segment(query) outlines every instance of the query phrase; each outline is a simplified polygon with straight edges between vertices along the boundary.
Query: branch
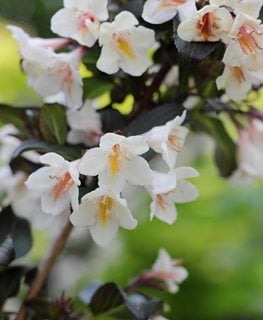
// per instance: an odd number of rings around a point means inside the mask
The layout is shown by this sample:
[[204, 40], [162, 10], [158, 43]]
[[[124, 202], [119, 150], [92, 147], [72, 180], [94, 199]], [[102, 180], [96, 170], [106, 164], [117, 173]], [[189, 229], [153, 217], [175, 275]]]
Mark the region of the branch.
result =
[[44, 285], [47, 279], [49, 274], [55, 263], [58, 257], [62, 251], [73, 228], [72, 224], [68, 221], [67, 221], [61, 231], [58, 235], [53, 241], [49, 249], [40, 264], [37, 273], [24, 301], [23, 302], [17, 316], [16, 320], [26, 320], [27, 316], [26, 303], [33, 299], [37, 297]]

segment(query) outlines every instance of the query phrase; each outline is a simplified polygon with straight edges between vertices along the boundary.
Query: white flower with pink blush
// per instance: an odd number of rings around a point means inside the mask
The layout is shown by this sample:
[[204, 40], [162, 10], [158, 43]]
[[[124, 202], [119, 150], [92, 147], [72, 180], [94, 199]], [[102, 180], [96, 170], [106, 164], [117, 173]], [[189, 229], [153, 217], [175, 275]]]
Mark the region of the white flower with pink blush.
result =
[[177, 156], [183, 149], [186, 136], [188, 133], [188, 129], [181, 124], [185, 121], [186, 114], [185, 110], [181, 116], [177, 116], [174, 120], [168, 122], [162, 126], [157, 126], [153, 128], [147, 132], [143, 135], [145, 139], [149, 145], [155, 152], [160, 153], [170, 169], [174, 169], [176, 162]]
[[164, 281], [167, 287], [167, 290], [171, 293], [177, 293], [179, 289], [178, 285], [182, 283], [188, 276], [188, 272], [184, 267], [180, 266], [180, 260], [173, 260], [165, 249], [160, 249], [159, 252], [158, 257], [151, 270], [151, 271], [147, 272], [147, 278], [159, 280]]
[[81, 160], [80, 167], [80, 173], [89, 176], [94, 176], [99, 175], [99, 185], [104, 188], [120, 192], [127, 181], [135, 185], [142, 185], [140, 186], [151, 184], [152, 176], [152, 172], [147, 161], [140, 156], [149, 150], [149, 146], [141, 136], [132, 136], [127, 138], [121, 135], [111, 133], [107, 133], [101, 137], [99, 147], [90, 149], [85, 153]]
[[196, 11], [193, 15], [179, 24], [177, 31], [179, 37], [186, 41], [204, 41], [215, 42], [220, 40], [229, 42], [228, 35], [231, 29], [233, 23], [233, 19], [229, 11], [225, 8], [219, 7], [215, 5], [207, 5], [200, 10]]
[[[45, 101], [50, 103], [57, 102], [65, 105], [65, 106], [75, 110], [81, 107], [82, 103], [83, 85], [79, 69], [81, 58], [83, 51], [81, 47], [69, 53], [65, 53], [53, 54], [48, 63], [44, 68], [36, 73], [34, 77], [31, 77], [29, 84], [33, 87], [35, 91], [43, 97]], [[29, 71], [28, 68], [24, 68], [26, 72]]]
[[99, 36], [100, 22], [108, 20], [108, 13], [107, 6], [108, 0], [64, 0], [64, 8], [60, 10], [52, 17], [51, 22], [51, 30], [56, 33], [63, 37], [71, 38], [75, 40], [82, 45], [89, 47], [92, 47], [95, 43]]
[[263, 25], [260, 20], [241, 12], [236, 17], [229, 35], [232, 39], [227, 48], [223, 59], [226, 64], [232, 66], [237, 66], [244, 65], [248, 70], [252, 71], [256, 71], [263, 67]]
[[73, 212], [73, 213], [70, 217], [72, 224], [77, 227], [89, 227], [91, 235], [94, 240], [98, 245], [103, 247], [109, 245], [109, 244], [117, 234], [119, 227], [127, 229], [133, 229], [137, 226], [137, 222], [133, 217], [128, 208], [126, 200], [121, 198], [118, 193], [103, 188], [99, 188], [87, 194], [81, 199], [81, 203], [78, 210]]
[[154, 24], [161, 24], [168, 21], [172, 19], [176, 16], [177, 12], [181, 13], [185, 12], [189, 15], [196, 10], [195, 1], [191, 0], [147, 0], [144, 5], [142, 16], [143, 19], [148, 22]]
[[150, 206], [151, 208], [150, 218], [151, 220], [155, 217], [166, 223], [170, 224], [174, 223], [177, 217], [177, 213], [175, 205], [177, 203], [185, 203], [193, 201], [197, 199], [199, 193], [196, 187], [190, 182], [185, 179], [193, 178], [199, 176], [199, 173], [194, 169], [190, 167], [179, 167], [168, 173], [153, 172], [153, 176], [154, 178], [151, 186], [147, 188], [153, 200]]
[[67, 141], [72, 144], [76, 144], [83, 143], [88, 146], [93, 146], [98, 144], [100, 136], [102, 135], [102, 125], [101, 118], [99, 114], [94, 107], [94, 102], [87, 100], [83, 106], [80, 110], [68, 110], [66, 114], [68, 123], [71, 129], [68, 134]]
[[242, 183], [242, 182], [246, 183], [258, 178], [261, 179], [263, 178], [263, 169], [262, 165], [263, 161], [263, 122], [259, 120], [255, 119], [250, 122], [248, 131], [243, 129], [239, 131], [238, 152], [238, 168], [232, 177], [235, 181], [235, 183], [239, 182]]
[[28, 188], [34, 192], [38, 192], [41, 196], [41, 205], [44, 212], [55, 215], [59, 214], [65, 210], [70, 208], [70, 204], [74, 211], [78, 209], [78, 199], [79, 191], [78, 187], [80, 184], [78, 166], [80, 165], [78, 160], [71, 162], [66, 161], [63, 157], [55, 153], [48, 153], [40, 157], [40, 163], [47, 165], [39, 169], [31, 174], [25, 183]]
[[101, 54], [97, 62], [97, 68], [102, 71], [109, 74], [114, 74], [120, 69], [133, 76], [139, 76], [143, 74], [152, 63], [148, 55], [148, 51], [154, 46], [155, 40], [154, 31], [150, 29], [138, 25], [139, 23], [136, 17], [131, 12], [123, 11], [115, 17], [113, 23], [106, 22], [101, 25], [99, 39], [99, 43], [102, 48]]

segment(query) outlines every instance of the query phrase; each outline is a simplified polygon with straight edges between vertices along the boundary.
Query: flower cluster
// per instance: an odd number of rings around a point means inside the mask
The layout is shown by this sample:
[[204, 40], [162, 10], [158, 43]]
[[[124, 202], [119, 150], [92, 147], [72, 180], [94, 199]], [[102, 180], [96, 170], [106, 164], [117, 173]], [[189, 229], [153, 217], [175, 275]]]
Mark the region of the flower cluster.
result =
[[[119, 226], [128, 229], [134, 229], [137, 225], [137, 221], [129, 210], [126, 200], [122, 197], [122, 193], [127, 183], [144, 187], [148, 191], [152, 198], [150, 218], [156, 217], [170, 224], [176, 220], [176, 211], [174, 203], [188, 202], [196, 199], [198, 195], [197, 189], [186, 179], [198, 176], [197, 171], [189, 167], [176, 167], [176, 160], [178, 153], [182, 151], [186, 135], [188, 130], [182, 124], [185, 117], [185, 112], [182, 117], [178, 116], [173, 120], [168, 122], [163, 126], [155, 127], [144, 135], [127, 137], [113, 133], [106, 133], [100, 139], [99, 147], [88, 149], [81, 159], [70, 162], [66, 161], [63, 157], [55, 153], [48, 153], [40, 157], [40, 162], [45, 166], [32, 173], [26, 181], [27, 187], [41, 196], [42, 210], [47, 213], [57, 215], [72, 207], [73, 212], [69, 219], [75, 226], [88, 227], [94, 240], [101, 246], [107, 245], [115, 236], [118, 230]], [[161, 154], [169, 169], [167, 173], [159, 172], [152, 170], [148, 162], [142, 155], [148, 152], [150, 148], [156, 152]], [[80, 175], [90, 177], [98, 176], [98, 188], [83, 196], [79, 205], [78, 201], [79, 195]]]

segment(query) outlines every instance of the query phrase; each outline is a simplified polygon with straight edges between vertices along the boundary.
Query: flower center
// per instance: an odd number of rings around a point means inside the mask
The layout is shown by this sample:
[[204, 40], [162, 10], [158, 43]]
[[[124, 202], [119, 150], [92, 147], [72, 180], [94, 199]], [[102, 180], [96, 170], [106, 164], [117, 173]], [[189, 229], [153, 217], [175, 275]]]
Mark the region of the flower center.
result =
[[165, 0], [161, 1], [160, 7], [174, 7], [182, 5], [182, 4], [186, 3], [187, 0]]
[[121, 55], [125, 56], [126, 58], [130, 60], [134, 60], [135, 58], [135, 53], [133, 48], [131, 44], [128, 40], [126, 35], [114, 34], [113, 37], [115, 41], [117, 49]]
[[111, 153], [108, 158], [109, 170], [111, 175], [114, 176], [119, 172], [120, 166], [121, 148], [119, 144], [115, 144], [112, 148]]
[[233, 67], [229, 67], [232, 74], [239, 84], [241, 84], [245, 82], [246, 80], [244, 73], [241, 67], [235, 66], [231, 66]]
[[179, 134], [175, 128], [172, 133], [168, 136], [168, 143], [170, 147], [174, 150], [178, 152], [181, 152], [183, 147], [183, 140], [184, 139], [180, 138]]
[[163, 210], [165, 210], [167, 206], [170, 206], [170, 204], [166, 202], [162, 194], [158, 194], [156, 197], [156, 201], [159, 207]]
[[263, 35], [263, 33], [258, 32], [254, 26], [248, 25], [243, 25], [242, 28], [241, 26], [237, 35], [238, 41], [243, 52], [248, 55], [250, 54], [254, 55], [258, 50], [263, 50], [263, 49], [258, 43], [256, 37], [257, 36]]
[[113, 203], [114, 203], [113, 199], [107, 196], [102, 196], [99, 201], [98, 213], [98, 217], [102, 224], [102, 225], [106, 225], [107, 224], [111, 217], [111, 212], [113, 207]]
[[69, 190], [74, 183], [68, 171], [67, 173], [60, 177], [54, 176], [49, 176], [50, 179], [56, 179], [57, 181], [51, 192], [51, 193], [53, 196], [55, 201], [56, 201], [61, 198], [62, 195]]
[[205, 14], [198, 20], [197, 24], [197, 28], [201, 36], [203, 37], [204, 41], [208, 41], [209, 39], [210, 38], [214, 36], [213, 29], [214, 28], [216, 27], [215, 22], [215, 20], [213, 16], [213, 13], [209, 12]]
[[93, 24], [96, 20], [96, 17], [90, 12], [81, 12], [78, 17], [79, 30], [80, 29], [83, 33], [84, 31], [84, 33], [89, 31], [87, 26], [86, 24], [86, 20], [90, 20]]

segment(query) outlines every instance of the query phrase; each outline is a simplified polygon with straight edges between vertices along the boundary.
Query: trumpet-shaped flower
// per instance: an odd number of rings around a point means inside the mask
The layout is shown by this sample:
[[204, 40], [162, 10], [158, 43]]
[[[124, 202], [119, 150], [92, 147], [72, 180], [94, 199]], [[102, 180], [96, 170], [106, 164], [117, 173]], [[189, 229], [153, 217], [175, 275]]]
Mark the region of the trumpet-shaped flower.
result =
[[250, 72], [243, 66], [228, 66], [226, 65], [222, 75], [217, 78], [216, 82], [218, 89], [220, 89], [225, 88], [226, 92], [229, 97], [235, 101], [239, 101], [243, 100], [246, 96], [248, 92], [252, 87], [252, 76]]
[[198, 196], [198, 192], [197, 188], [188, 181], [186, 179], [199, 176], [198, 172], [194, 169], [189, 167], [179, 167], [167, 174], [155, 172], [153, 181], [152, 186], [147, 188], [152, 197], [151, 209], [150, 218], [152, 219], [155, 217], [171, 225], [177, 218], [177, 213], [175, 203], [184, 203], [194, 201]]
[[67, 140], [69, 143], [76, 144], [83, 143], [88, 146], [93, 146], [98, 144], [100, 136], [102, 135], [102, 130], [101, 132], [102, 124], [101, 119], [99, 113], [95, 111], [92, 101], [87, 100], [81, 110], [69, 110], [67, 113], [67, 120], [69, 125], [71, 129], [68, 134]]
[[166, 162], [170, 169], [174, 169], [178, 153], [182, 151], [187, 133], [188, 133], [188, 129], [181, 125], [185, 118], [186, 114], [185, 110], [182, 116], [178, 116], [173, 120], [168, 122], [163, 126], [157, 126], [152, 129], [144, 134], [144, 137], [148, 143], [151, 148], [156, 152], [161, 154], [165, 162]]
[[142, 16], [144, 20], [150, 23], [155, 24], [160, 24], [168, 21], [174, 18], [178, 11], [181, 13], [187, 11], [189, 15], [196, 10], [195, 1], [191, 0], [147, 0], [144, 5]]
[[31, 174], [25, 183], [28, 188], [41, 194], [41, 200], [42, 210], [47, 213], [57, 215], [69, 208], [70, 203], [74, 211], [78, 209], [78, 196], [79, 192], [78, 187], [80, 184], [78, 167], [79, 161], [70, 162], [66, 161], [63, 157], [55, 153], [48, 153], [40, 157], [40, 162], [47, 165], [39, 169]]
[[81, 107], [82, 103], [82, 93], [83, 93], [81, 76], [79, 70], [80, 61], [82, 53], [82, 47], [72, 52], [66, 53], [53, 54], [46, 66], [42, 68], [38, 66], [40, 69], [36, 69], [36, 65], [32, 66], [25, 63], [24, 67], [25, 71], [30, 75], [29, 79], [29, 83], [36, 91], [39, 94], [48, 102], [58, 102], [72, 109], [77, 109]]
[[229, 35], [233, 39], [228, 46], [223, 59], [226, 64], [232, 66], [237, 66], [244, 65], [247, 69], [251, 71], [255, 71], [263, 67], [263, 26], [261, 21], [243, 13], [239, 13], [235, 18], [233, 26]]
[[250, 122], [249, 130], [242, 130], [239, 132], [238, 153], [238, 169], [235, 173], [235, 179], [238, 175], [240, 181], [247, 181], [252, 180], [258, 178], [263, 179], [263, 170], [262, 166], [263, 156], [263, 122], [259, 120], [255, 119]]
[[56, 54], [53, 49], [59, 48], [66, 45], [69, 41], [66, 39], [56, 39], [46, 40], [38, 38], [30, 38], [22, 29], [12, 26], [7, 27], [12, 31], [14, 37], [18, 42], [22, 59], [23, 59], [22, 64], [23, 68], [28, 75], [28, 84], [40, 95], [48, 102], [59, 102], [73, 109], [77, 109], [81, 107], [82, 103], [82, 81], [79, 68], [81, 57], [83, 53], [83, 49], [81, 48], [69, 53], [62, 53]]
[[89, 47], [93, 46], [98, 38], [99, 34], [100, 22], [108, 20], [108, 15], [107, 4], [108, 0], [64, 0], [64, 8], [60, 10], [52, 17], [51, 22], [51, 30], [61, 36], [71, 38], [75, 40], [81, 44]]
[[116, 16], [114, 21], [110, 23], [106, 22], [101, 25], [100, 31], [99, 42], [102, 47], [101, 54], [97, 63], [97, 68], [102, 71], [109, 74], [115, 73], [120, 69], [129, 74], [135, 76], [139, 76], [145, 72], [146, 70], [152, 63], [147, 54], [148, 50], [152, 48], [155, 43], [154, 31], [142, 26], [137, 26], [139, 22], [133, 14], [124, 10]]
[[89, 227], [91, 235], [96, 243], [101, 246], [106, 246], [116, 236], [119, 226], [126, 229], [133, 229], [137, 226], [137, 222], [133, 217], [128, 208], [126, 200], [122, 199], [118, 194], [112, 191], [101, 188], [99, 188], [94, 191], [89, 193], [82, 197], [80, 206], [78, 211], [74, 211], [70, 218], [73, 225], [79, 227]]
[[126, 181], [128, 181], [135, 185], [146, 185], [151, 183], [152, 173], [147, 161], [138, 155], [143, 154], [149, 150], [149, 146], [141, 136], [132, 136], [127, 138], [123, 136], [112, 133], [106, 133], [100, 140], [100, 146], [97, 148], [93, 148], [88, 150], [83, 157], [80, 164], [80, 173], [90, 176], [94, 176], [99, 175], [99, 185], [104, 188], [118, 190], [116, 191], [121, 191]]
[[222, 8], [215, 5], [208, 5], [197, 11], [188, 19], [187, 19], [180, 23], [177, 30], [179, 37], [186, 41], [208, 41], [213, 42], [221, 40], [228, 42], [228, 35], [231, 29], [233, 22], [232, 17], [230, 13], [226, 8]]
[[171, 293], [176, 293], [179, 289], [178, 284], [180, 284], [188, 277], [188, 273], [186, 269], [180, 265], [180, 260], [173, 260], [165, 249], [160, 249], [159, 252], [158, 257], [156, 261], [153, 266], [151, 271], [147, 273], [148, 278], [156, 279], [164, 282], [167, 286], [167, 290]]

